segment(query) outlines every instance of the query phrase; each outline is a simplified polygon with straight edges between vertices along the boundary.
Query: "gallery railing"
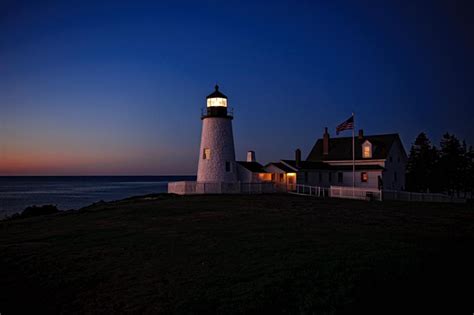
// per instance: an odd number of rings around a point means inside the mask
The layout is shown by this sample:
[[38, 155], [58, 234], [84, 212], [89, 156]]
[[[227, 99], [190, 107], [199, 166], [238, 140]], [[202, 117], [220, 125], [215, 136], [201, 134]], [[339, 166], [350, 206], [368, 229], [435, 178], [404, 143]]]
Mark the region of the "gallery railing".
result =
[[234, 116], [234, 109], [230, 107], [220, 107], [214, 106], [216, 107], [205, 107], [201, 108], [201, 119], [208, 117], [222, 117], [233, 118]]

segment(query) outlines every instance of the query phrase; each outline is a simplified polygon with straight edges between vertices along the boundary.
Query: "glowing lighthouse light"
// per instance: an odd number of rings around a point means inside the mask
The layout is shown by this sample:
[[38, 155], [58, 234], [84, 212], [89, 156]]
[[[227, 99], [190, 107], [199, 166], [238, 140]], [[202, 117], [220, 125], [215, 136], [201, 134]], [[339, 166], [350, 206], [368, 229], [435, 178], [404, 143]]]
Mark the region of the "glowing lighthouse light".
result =
[[227, 97], [220, 92], [219, 93], [219, 88], [216, 84], [214, 93], [213, 93], [207, 97], [207, 107], [227, 107]]

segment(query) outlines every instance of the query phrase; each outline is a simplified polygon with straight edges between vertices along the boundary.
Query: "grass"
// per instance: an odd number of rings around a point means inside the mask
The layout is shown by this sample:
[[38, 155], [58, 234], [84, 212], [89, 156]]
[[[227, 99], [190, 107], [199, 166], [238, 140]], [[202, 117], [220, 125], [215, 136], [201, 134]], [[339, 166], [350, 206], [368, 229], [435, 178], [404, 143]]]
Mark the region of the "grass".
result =
[[292, 195], [262, 195], [178, 196], [156, 195], [93, 205], [77, 211], [0, 222], [0, 313], [13, 314], [30, 311], [56, 313], [262, 313], [341, 314], [362, 311], [366, 313], [385, 313], [445, 311], [474, 311], [473, 283], [474, 277], [472, 250], [474, 246], [474, 212], [471, 205], [391, 202], [377, 203], [342, 200], [322, 200]]

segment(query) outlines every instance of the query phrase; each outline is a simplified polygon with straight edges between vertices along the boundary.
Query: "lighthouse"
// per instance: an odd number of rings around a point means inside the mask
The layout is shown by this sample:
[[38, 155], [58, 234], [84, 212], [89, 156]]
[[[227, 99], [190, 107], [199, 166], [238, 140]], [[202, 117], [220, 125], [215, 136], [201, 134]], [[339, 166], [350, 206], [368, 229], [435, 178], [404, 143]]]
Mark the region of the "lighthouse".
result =
[[197, 178], [197, 182], [224, 182], [228, 183], [237, 182], [237, 173], [232, 125], [233, 113], [228, 108], [228, 97], [219, 91], [219, 86], [216, 84], [214, 92], [207, 96], [206, 101], [206, 106], [203, 111], [201, 116], [202, 122], [202, 128], [198, 167]]

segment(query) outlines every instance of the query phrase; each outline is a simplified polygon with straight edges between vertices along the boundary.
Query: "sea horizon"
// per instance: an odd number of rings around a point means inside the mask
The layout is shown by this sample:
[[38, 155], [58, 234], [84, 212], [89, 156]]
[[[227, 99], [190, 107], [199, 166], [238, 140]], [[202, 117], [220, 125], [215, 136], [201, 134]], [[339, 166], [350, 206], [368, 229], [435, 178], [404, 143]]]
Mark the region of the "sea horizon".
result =
[[182, 175], [170, 174], [172, 175], [166, 175], [160, 174], [162, 175], [0, 175], [0, 178], [5, 177], [10, 177], [8, 178], [17, 177], [189, 177], [196, 176], [196, 174]]
[[57, 206], [59, 210], [65, 210], [78, 209], [100, 201], [112, 201], [139, 195], [167, 192], [167, 184], [172, 181], [195, 180], [196, 175], [9, 175], [0, 177], [0, 218], [23, 211], [26, 207], [50, 204]]

